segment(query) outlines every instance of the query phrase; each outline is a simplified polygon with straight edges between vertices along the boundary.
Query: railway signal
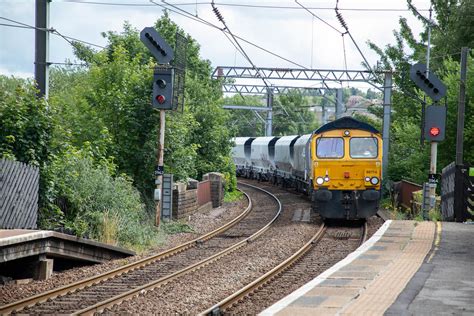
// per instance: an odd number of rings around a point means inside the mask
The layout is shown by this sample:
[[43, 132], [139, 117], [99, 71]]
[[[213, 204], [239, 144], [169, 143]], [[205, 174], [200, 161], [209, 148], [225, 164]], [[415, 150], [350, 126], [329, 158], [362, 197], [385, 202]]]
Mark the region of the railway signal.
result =
[[157, 164], [155, 172], [155, 180], [156, 188], [154, 194], [154, 199], [156, 203], [156, 211], [155, 224], [159, 227], [161, 216], [163, 183], [164, 163], [165, 119], [165, 110], [172, 109], [173, 99], [173, 69], [168, 65], [174, 57], [174, 51], [169, 45], [158, 33], [153, 27], [145, 27], [140, 34], [140, 39], [162, 67], [155, 67], [154, 73], [152, 106], [160, 111], [160, 127], [157, 157]]
[[438, 79], [436, 75], [431, 72], [428, 74], [427, 66], [422, 63], [417, 63], [411, 67], [410, 72], [410, 77], [417, 86], [421, 89], [434, 101], [438, 101], [446, 95], [446, 88], [442, 82]]
[[162, 110], [167, 110], [174, 109], [173, 102], [173, 87], [174, 73], [173, 68], [155, 68], [154, 73], [153, 91], [153, 95], [152, 104], [154, 108]]
[[159, 34], [153, 27], [146, 27], [141, 31], [140, 35], [140, 39], [149, 50], [150, 52], [160, 63], [165, 64], [169, 63], [174, 57], [174, 51], [169, 45]]
[[430, 106], [426, 108], [425, 117], [425, 128], [424, 132], [426, 140], [433, 142], [439, 142], [445, 139], [446, 112], [446, 106]]

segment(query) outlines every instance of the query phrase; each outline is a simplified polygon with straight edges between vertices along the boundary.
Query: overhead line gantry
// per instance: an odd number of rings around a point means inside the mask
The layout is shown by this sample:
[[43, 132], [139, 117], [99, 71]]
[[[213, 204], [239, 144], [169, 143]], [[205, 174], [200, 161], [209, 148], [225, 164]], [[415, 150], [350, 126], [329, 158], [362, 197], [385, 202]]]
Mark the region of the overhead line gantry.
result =
[[[239, 79], [243, 80], [256, 79], [267, 79], [280, 81], [293, 80], [299, 82], [320, 82], [324, 86], [317, 89], [321, 91], [335, 89], [336, 91], [336, 119], [342, 115], [343, 99], [342, 88], [333, 87], [329, 86], [330, 83], [355, 82], [367, 83], [379, 90], [383, 92], [383, 169], [385, 175], [388, 165], [389, 133], [391, 105], [392, 83], [392, 71], [350, 70], [324, 69], [288, 68], [259, 67], [258, 71], [252, 67], [230, 66], [218, 66], [213, 72], [212, 77], [218, 79], [224, 79], [223, 92], [230, 93], [246, 93], [267, 94], [267, 118], [265, 122], [265, 136], [272, 136], [273, 104], [273, 96], [276, 91], [288, 91], [294, 87], [282, 86], [277, 85], [274, 87], [260, 86], [252, 84], [230, 83], [228, 79], [234, 80]], [[315, 87], [302, 86], [293, 88], [300, 89], [314, 89]], [[380, 84], [381, 80], [381, 76], [383, 76], [383, 84]]]

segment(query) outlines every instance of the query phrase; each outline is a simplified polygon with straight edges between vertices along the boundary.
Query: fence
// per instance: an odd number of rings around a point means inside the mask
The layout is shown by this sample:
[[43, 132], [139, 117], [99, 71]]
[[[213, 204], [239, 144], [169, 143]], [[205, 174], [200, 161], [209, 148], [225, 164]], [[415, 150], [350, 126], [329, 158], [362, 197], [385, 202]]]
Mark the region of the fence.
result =
[[394, 192], [396, 195], [395, 199], [397, 204], [407, 209], [411, 209], [413, 212], [416, 207], [416, 202], [413, 196], [413, 193], [422, 189], [423, 187], [420, 185], [406, 180], [402, 180], [394, 183]]
[[458, 222], [463, 222], [467, 219], [474, 219], [474, 174], [469, 172], [471, 168], [467, 165], [456, 166], [454, 162], [442, 169], [441, 190], [441, 196], [442, 214], [443, 220], [454, 220]]
[[0, 161], [0, 228], [36, 228], [38, 205], [39, 173], [39, 169], [35, 167], [19, 162], [2, 159]]

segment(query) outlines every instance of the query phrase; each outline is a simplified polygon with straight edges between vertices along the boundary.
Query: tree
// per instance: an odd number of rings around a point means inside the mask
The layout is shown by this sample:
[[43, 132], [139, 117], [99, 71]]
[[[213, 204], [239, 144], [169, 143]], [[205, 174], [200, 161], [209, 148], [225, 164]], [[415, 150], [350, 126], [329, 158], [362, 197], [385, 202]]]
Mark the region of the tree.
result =
[[38, 91], [31, 81], [4, 76], [0, 75], [0, 122], [0, 157], [5, 157], [41, 167], [49, 160], [52, 124], [52, 114], [44, 99], [39, 99], [35, 96]]
[[300, 135], [310, 133], [315, 130], [318, 125], [314, 112], [309, 111], [309, 99], [299, 92], [297, 91], [290, 91], [289, 93], [278, 95], [274, 102], [274, 107], [276, 110], [274, 120], [273, 134], [277, 136], [294, 135]]
[[[239, 137], [252, 137], [263, 136], [265, 133], [265, 125], [263, 120], [266, 118], [266, 112], [260, 111], [256, 113], [254, 111], [246, 110], [229, 110], [231, 125], [234, 126], [234, 135]], [[265, 107], [264, 102], [266, 102], [263, 96], [253, 95], [247, 95], [244, 97], [236, 94], [231, 97], [224, 98], [224, 104], [253, 106], [260, 106]], [[256, 115], [260, 115], [261, 119]]]
[[[472, 43], [474, 37], [472, 32], [468, 32], [473, 26], [464, 19], [469, 18], [469, 12], [473, 12], [474, 8], [468, 1], [440, 1], [433, 1], [436, 19], [435, 25], [432, 29], [432, 47], [430, 65], [430, 69], [444, 81], [448, 88], [447, 103], [448, 108], [447, 139], [439, 145], [437, 168], [439, 170], [454, 160], [454, 147], [456, 131], [456, 114], [459, 86], [459, 54], [461, 46]], [[425, 58], [427, 46], [427, 21], [419, 16], [414, 12], [424, 24], [425, 28], [418, 38], [414, 35], [406, 19], [400, 17], [400, 31], [394, 31], [395, 44], [389, 44], [383, 49], [369, 41], [369, 46], [379, 54], [381, 63], [385, 69], [396, 69], [394, 76], [394, 82], [396, 86], [393, 96], [392, 130], [396, 133], [406, 129], [406, 137], [410, 137], [415, 134], [420, 136], [421, 130], [421, 103], [424, 98], [423, 94], [409, 79], [409, 71], [411, 64], [418, 62], [426, 62]], [[415, 138], [410, 141], [403, 141], [403, 137], [396, 137], [393, 141], [390, 149], [391, 157], [395, 157], [400, 153], [409, 153], [411, 148], [415, 147]], [[410, 170], [426, 170], [429, 164], [426, 144], [421, 154], [426, 156], [421, 160], [407, 159], [402, 163], [411, 166]], [[466, 159], [472, 159], [472, 123], [467, 118], [465, 130], [465, 142], [464, 151]], [[470, 97], [474, 92], [472, 85], [468, 83], [467, 91], [466, 118], [472, 117], [473, 107]], [[389, 177], [396, 181], [403, 175], [395, 169], [389, 167]], [[416, 176], [418, 182], [426, 181], [426, 176]], [[395, 158], [389, 164], [397, 165], [401, 162]], [[429, 97], [426, 103], [430, 104]], [[449, 58], [452, 53], [454, 58]]]
[[[67, 79], [70, 88], [65, 93], [58, 82], [57, 89], [52, 89], [52, 99], [59, 112], [67, 115], [59, 117], [63, 124], [56, 134], [60, 140], [68, 141], [79, 147], [86, 141], [91, 143], [93, 149], [97, 149], [98, 155], [114, 161], [118, 166], [117, 172], [127, 174], [133, 179], [134, 183], [145, 196], [150, 196], [154, 186], [153, 171], [155, 167], [159, 124], [159, 114], [151, 106], [151, 91], [154, 60], [139, 39], [139, 32], [126, 22], [122, 32], [105, 32], [101, 34], [108, 40], [107, 48], [101, 51], [95, 51], [75, 42], [75, 53], [78, 58], [89, 64], [89, 68], [83, 72], [53, 72], [51, 76], [60, 80]], [[199, 177], [204, 173], [211, 171], [229, 172], [232, 168], [230, 157], [231, 137], [228, 114], [221, 108], [221, 89], [220, 82], [211, 78], [212, 68], [210, 62], [199, 57], [199, 45], [172, 21], [166, 13], [154, 24], [159, 33], [174, 47], [176, 32], [180, 33], [187, 38], [187, 64], [185, 86], [185, 104], [184, 111], [167, 111], [165, 147], [165, 171], [174, 174], [176, 180], [192, 177]], [[75, 80], [81, 76], [81, 81]]]

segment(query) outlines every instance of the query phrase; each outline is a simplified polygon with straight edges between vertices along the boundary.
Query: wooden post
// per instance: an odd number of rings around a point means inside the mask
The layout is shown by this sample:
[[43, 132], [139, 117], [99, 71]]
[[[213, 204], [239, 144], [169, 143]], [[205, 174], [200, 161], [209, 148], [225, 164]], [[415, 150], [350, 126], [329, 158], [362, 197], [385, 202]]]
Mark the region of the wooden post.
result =
[[157, 199], [157, 195], [155, 193], [156, 211], [155, 226], [159, 226], [160, 223], [161, 213], [162, 193], [164, 164], [164, 152], [165, 130], [165, 110], [161, 109], [160, 112], [160, 124], [159, 139], [157, 156], [158, 166], [157, 170], [155, 170], [156, 179], [155, 184], [156, 182], [156, 189], [159, 193], [158, 194], [159, 199]]

